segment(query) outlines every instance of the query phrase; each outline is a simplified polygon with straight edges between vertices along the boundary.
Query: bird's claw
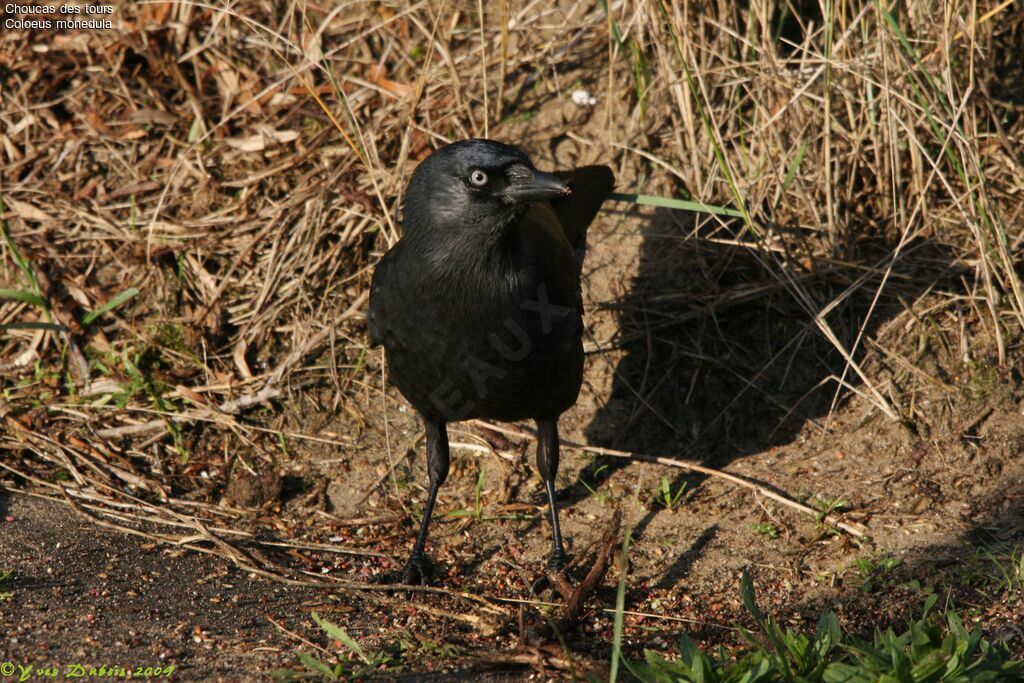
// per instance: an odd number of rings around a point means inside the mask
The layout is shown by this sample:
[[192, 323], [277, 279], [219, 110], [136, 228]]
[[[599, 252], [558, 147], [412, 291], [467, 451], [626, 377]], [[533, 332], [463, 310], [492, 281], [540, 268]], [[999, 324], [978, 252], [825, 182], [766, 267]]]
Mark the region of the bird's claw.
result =
[[433, 566], [431, 560], [424, 554], [418, 554], [410, 557], [402, 573], [402, 583], [409, 585], [427, 585], [433, 573]]
[[563, 554], [553, 554], [548, 560], [546, 564], [546, 572], [537, 578], [531, 586], [530, 595], [536, 596], [549, 589], [556, 590], [558, 586], [553, 586], [549, 575], [554, 574], [561, 578], [563, 584], [565, 575], [564, 570], [567, 564], [567, 557]]
[[560, 574], [567, 564], [567, 556], [563, 553], [557, 553], [551, 555], [548, 560], [546, 567], [548, 571], [553, 571]]

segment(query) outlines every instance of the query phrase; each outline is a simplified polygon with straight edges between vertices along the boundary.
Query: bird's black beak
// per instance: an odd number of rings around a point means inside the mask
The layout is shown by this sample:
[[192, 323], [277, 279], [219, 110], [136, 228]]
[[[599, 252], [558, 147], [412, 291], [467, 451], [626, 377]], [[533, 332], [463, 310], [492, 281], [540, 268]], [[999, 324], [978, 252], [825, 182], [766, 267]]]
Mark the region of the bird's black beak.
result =
[[501, 194], [507, 203], [523, 203], [567, 196], [572, 193], [572, 189], [555, 175], [539, 171], [533, 170], [531, 179], [512, 184]]

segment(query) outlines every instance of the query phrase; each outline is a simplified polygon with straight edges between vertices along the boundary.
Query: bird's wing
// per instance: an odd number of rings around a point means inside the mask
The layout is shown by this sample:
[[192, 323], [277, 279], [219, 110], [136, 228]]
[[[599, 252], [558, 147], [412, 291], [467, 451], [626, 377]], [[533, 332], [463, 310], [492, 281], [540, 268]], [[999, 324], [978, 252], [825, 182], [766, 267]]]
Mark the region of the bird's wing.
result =
[[552, 200], [550, 204], [566, 237], [572, 248], [577, 262], [582, 266], [586, 248], [586, 238], [587, 230], [601, 206], [614, 187], [614, 175], [609, 167], [602, 165], [580, 167], [571, 171], [556, 172], [556, 176], [571, 187], [573, 193], [566, 197]]
[[401, 274], [392, 268], [394, 260], [398, 257], [403, 243], [400, 241], [383, 256], [375, 267], [372, 278], [369, 307], [367, 322], [370, 334], [370, 345], [374, 346], [382, 344], [389, 334], [386, 317], [386, 313], [395, 290], [402, 284], [394, 282]]

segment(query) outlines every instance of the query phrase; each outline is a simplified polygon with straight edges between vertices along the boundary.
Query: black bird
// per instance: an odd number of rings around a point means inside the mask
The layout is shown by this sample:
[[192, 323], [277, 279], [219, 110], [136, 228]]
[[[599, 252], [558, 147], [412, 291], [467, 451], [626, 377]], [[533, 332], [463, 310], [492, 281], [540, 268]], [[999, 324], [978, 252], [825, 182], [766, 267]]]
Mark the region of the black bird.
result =
[[554, 483], [559, 459], [558, 416], [575, 403], [581, 386], [583, 369], [581, 271], [588, 227], [613, 186], [613, 174], [607, 166], [593, 166], [552, 174], [537, 171], [526, 154], [516, 148], [492, 140], [470, 139], [439, 148], [418, 165], [408, 186], [403, 221], [404, 235], [377, 264], [371, 285], [369, 323], [371, 343], [384, 345], [392, 381], [424, 419], [430, 488], [421, 527], [402, 577], [404, 583], [423, 583], [429, 578], [431, 564], [423, 549], [437, 493], [449, 472], [448, 422], [479, 417], [510, 421], [533, 418], [538, 429], [537, 466], [545, 484], [550, 507], [553, 541], [548, 567], [559, 571], [566, 561], [559, 525]]

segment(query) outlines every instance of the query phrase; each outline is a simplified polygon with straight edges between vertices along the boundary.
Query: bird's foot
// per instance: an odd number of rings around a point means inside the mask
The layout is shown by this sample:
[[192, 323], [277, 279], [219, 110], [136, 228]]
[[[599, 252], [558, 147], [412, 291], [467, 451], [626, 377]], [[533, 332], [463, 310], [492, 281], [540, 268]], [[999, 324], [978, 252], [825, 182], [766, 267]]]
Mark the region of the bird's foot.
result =
[[404, 567], [397, 569], [386, 570], [377, 574], [370, 579], [370, 583], [380, 585], [398, 584], [411, 585], [427, 585], [433, 573], [433, 565], [430, 559], [424, 553], [417, 555], [411, 555]]
[[564, 569], [567, 563], [567, 558], [564, 552], [556, 552], [550, 556], [547, 562], [547, 570], [559, 573]]
[[550, 589], [556, 593], [562, 593], [566, 591], [568, 585], [566, 572], [564, 571], [567, 564], [567, 558], [564, 553], [556, 553], [549, 558], [546, 564], [546, 572], [535, 580], [531, 587], [531, 596], [537, 596]]
[[426, 554], [420, 553], [411, 555], [404, 568], [402, 575], [402, 583], [409, 585], [427, 585], [433, 573], [433, 564]]

